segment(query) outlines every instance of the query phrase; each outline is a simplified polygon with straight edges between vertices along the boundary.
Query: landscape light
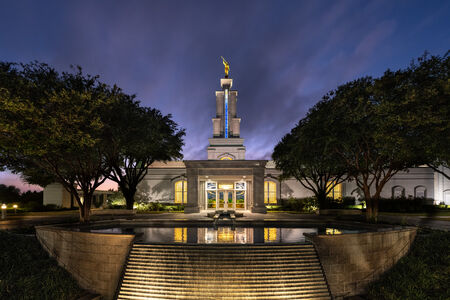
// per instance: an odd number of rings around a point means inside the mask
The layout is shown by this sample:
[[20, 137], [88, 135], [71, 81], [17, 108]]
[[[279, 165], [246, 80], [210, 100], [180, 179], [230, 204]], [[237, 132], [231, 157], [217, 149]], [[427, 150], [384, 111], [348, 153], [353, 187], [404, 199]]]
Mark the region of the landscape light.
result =
[[17, 209], [18, 207], [17, 203], [16, 205], [15, 203], [13, 206], [14, 209]]
[[4, 210], [8, 209], [7, 208], [6, 204], [2, 204], [1, 208]]

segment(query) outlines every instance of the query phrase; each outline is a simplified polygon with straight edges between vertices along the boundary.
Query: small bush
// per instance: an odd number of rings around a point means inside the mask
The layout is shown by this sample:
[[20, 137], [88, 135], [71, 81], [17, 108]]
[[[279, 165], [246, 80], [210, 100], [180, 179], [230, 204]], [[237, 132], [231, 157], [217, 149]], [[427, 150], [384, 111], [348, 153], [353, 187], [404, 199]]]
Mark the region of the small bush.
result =
[[282, 203], [281, 208], [283, 210], [289, 211], [306, 212], [312, 212], [318, 209], [317, 199], [314, 197], [308, 197], [306, 198], [296, 198], [282, 199]]
[[352, 206], [356, 205], [356, 201], [355, 197], [347, 196], [342, 198], [342, 204], [345, 206], [343, 207]]
[[380, 198], [379, 203], [379, 211], [388, 212], [428, 212], [433, 210], [434, 206], [428, 203], [433, 203], [433, 199], [411, 197], [405, 198], [407, 197], [401, 197], [399, 198]]
[[135, 204], [135, 208], [140, 212], [149, 212], [168, 211], [184, 211], [184, 205], [178, 204], [154, 202], [149, 202], [151, 203], [141, 203]]

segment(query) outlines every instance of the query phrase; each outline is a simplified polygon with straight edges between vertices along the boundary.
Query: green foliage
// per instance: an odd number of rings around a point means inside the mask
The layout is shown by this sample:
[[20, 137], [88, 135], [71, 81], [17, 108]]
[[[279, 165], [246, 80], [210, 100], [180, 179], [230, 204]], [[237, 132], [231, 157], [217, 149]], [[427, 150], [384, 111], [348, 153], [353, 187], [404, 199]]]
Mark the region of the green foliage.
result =
[[450, 167], [450, 125], [450, 51], [443, 56], [431, 56], [426, 53], [415, 61], [405, 70], [394, 72], [387, 72], [379, 81], [380, 85], [388, 86], [401, 75], [405, 78], [404, 82], [405, 88], [404, 96], [397, 97], [396, 101], [391, 101], [391, 110], [390, 117], [397, 126], [408, 133], [408, 138], [411, 146], [416, 154], [420, 156], [426, 163], [436, 171], [441, 173], [449, 179], [449, 175], [443, 172], [441, 166], [445, 166]]
[[0, 231], [0, 267], [0, 299], [16, 299], [78, 299], [84, 292], [77, 284], [67, 271], [58, 266], [57, 262], [53, 259], [48, 257], [47, 253], [42, 249], [35, 237], [25, 236], [9, 233], [4, 231]]
[[7, 206], [11, 208], [13, 204], [17, 204], [18, 206], [17, 212], [26, 211], [43, 211], [43, 192], [32, 191], [28, 191], [21, 194], [19, 189], [12, 185], [8, 186], [0, 184], [0, 203], [10, 204]]
[[169, 204], [157, 202], [152, 202], [148, 203], [140, 203], [136, 205], [135, 206], [138, 212], [142, 213], [149, 212], [164, 212], [162, 211], [171, 212], [180, 212], [184, 211], [184, 205], [173, 204]]
[[422, 300], [433, 299], [450, 299], [450, 290], [448, 287], [448, 281], [450, 277], [450, 233], [439, 231], [427, 231], [421, 230], [418, 235], [409, 254], [403, 258], [379, 280], [371, 285], [368, 289], [367, 299], [382, 299], [399, 300], [412, 299]]
[[318, 208], [318, 202], [316, 197], [307, 197], [305, 198], [296, 198], [282, 199], [282, 210], [288, 211], [307, 212], [307, 213], [316, 211]]
[[346, 180], [345, 173], [346, 172], [345, 165], [335, 151], [331, 151], [334, 141], [332, 137], [328, 134], [328, 129], [322, 125], [329, 117], [329, 112], [323, 107], [319, 103], [308, 112], [307, 116], [303, 119], [292, 129], [290, 133], [285, 135], [280, 142], [276, 145], [272, 156], [276, 164], [277, 168], [283, 171], [282, 179], [293, 177], [299, 181], [305, 188], [313, 192], [318, 201], [319, 206], [323, 208], [325, 204], [327, 195], [338, 184]]
[[[109, 167], [104, 164], [103, 153], [107, 146], [101, 138], [103, 133], [104, 125], [101, 119], [101, 112], [112, 104], [118, 92], [117, 88], [110, 88], [98, 81], [97, 77], [83, 74], [80, 68], [71, 73], [59, 73], [48, 65], [35, 62], [24, 65], [0, 64], [0, 129], [0, 159], [11, 169], [17, 172], [23, 172], [25, 178], [29, 177], [40, 181], [45, 177], [55, 178], [75, 197], [80, 207], [82, 221], [88, 221], [93, 191], [105, 180], [103, 174]], [[81, 202], [76, 189], [82, 189], [84, 201]], [[45, 176], [37, 175], [39, 168]]]
[[433, 212], [437, 208], [433, 204], [433, 199], [422, 198], [412, 197], [400, 197], [395, 199], [389, 198], [380, 198], [379, 203], [379, 210], [385, 212]]
[[19, 202], [20, 200], [20, 190], [14, 186], [11, 185], [7, 186], [3, 184], [0, 184], [0, 203], [8, 203]]
[[125, 198], [120, 190], [116, 191], [115, 191], [107, 196], [106, 207], [110, 209], [126, 209], [126, 203]]
[[450, 81], [449, 73], [450, 59], [448, 53], [442, 57], [424, 55], [408, 68], [393, 72], [388, 70], [379, 78], [364, 77], [341, 85], [323, 97], [298, 124], [275, 148], [273, 156], [278, 168], [282, 170], [285, 176], [294, 177], [303, 185], [314, 192], [318, 198], [321, 209], [326, 205], [326, 189], [328, 181], [338, 181], [340, 172], [326, 168], [343, 164], [344, 173], [351, 177], [363, 193], [366, 201], [366, 215], [368, 219], [376, 219], [378, 212], [378, 200], [386, 183], [398, 172], [417, 165], [427, 164], [439, 171], [438, 165], [448, 166], [450, 142]]
[[185, 134], [184, 129], [179, 129], [177, 124], [171, 119], [171, 115], [163, 115], [159, 110], [146, 107], [140, 107], [134, 96], [130, 96], [120, 92], [112, 105], [102, 115], [102, 120], [106, 124], [103, 138], [108, 146], [105, 152], [105, 162], [112, 168], [103, 174], [111, 180], [117, 182], [126, 200], [127, 209], [133, 209], [137, 187], [147, 173], [149, 166], [155, 161], [165, 161], [182, 158], [181, 152], [183, 144], [182, 138]]

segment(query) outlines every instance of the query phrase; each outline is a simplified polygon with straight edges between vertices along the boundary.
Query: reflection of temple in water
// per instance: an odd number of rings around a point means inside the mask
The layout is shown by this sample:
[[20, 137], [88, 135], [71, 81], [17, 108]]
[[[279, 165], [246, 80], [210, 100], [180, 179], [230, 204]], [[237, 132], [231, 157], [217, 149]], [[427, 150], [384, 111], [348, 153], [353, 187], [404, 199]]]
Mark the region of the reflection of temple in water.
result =
[[217, 229], [210, 227], [176, 227], [174, 228], [136, 228], [136, 233], [142, 233], [141, 240], [147, 243], [181, 243], [204, 244], [225, 244], [229, 243], [238, 244], [284, 243], [301, 243], [305, 242], [304, 233], [318, 233], [318, 228], [277, 228], [273, 227], [269, 228], [259, 227], [252, 228], [246, 227], [238, 227], [234, 228], [228, 227], [218, 227]]

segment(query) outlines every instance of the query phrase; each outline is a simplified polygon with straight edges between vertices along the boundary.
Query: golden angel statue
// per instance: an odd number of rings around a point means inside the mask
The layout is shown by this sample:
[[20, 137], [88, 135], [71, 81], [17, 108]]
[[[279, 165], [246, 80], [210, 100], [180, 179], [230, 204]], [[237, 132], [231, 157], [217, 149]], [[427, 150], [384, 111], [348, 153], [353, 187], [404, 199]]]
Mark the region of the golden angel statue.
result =
[[228, 78], [230, 68], [229, 64], [222, 55], [221, 57], [225, 68], [225, 78]]

